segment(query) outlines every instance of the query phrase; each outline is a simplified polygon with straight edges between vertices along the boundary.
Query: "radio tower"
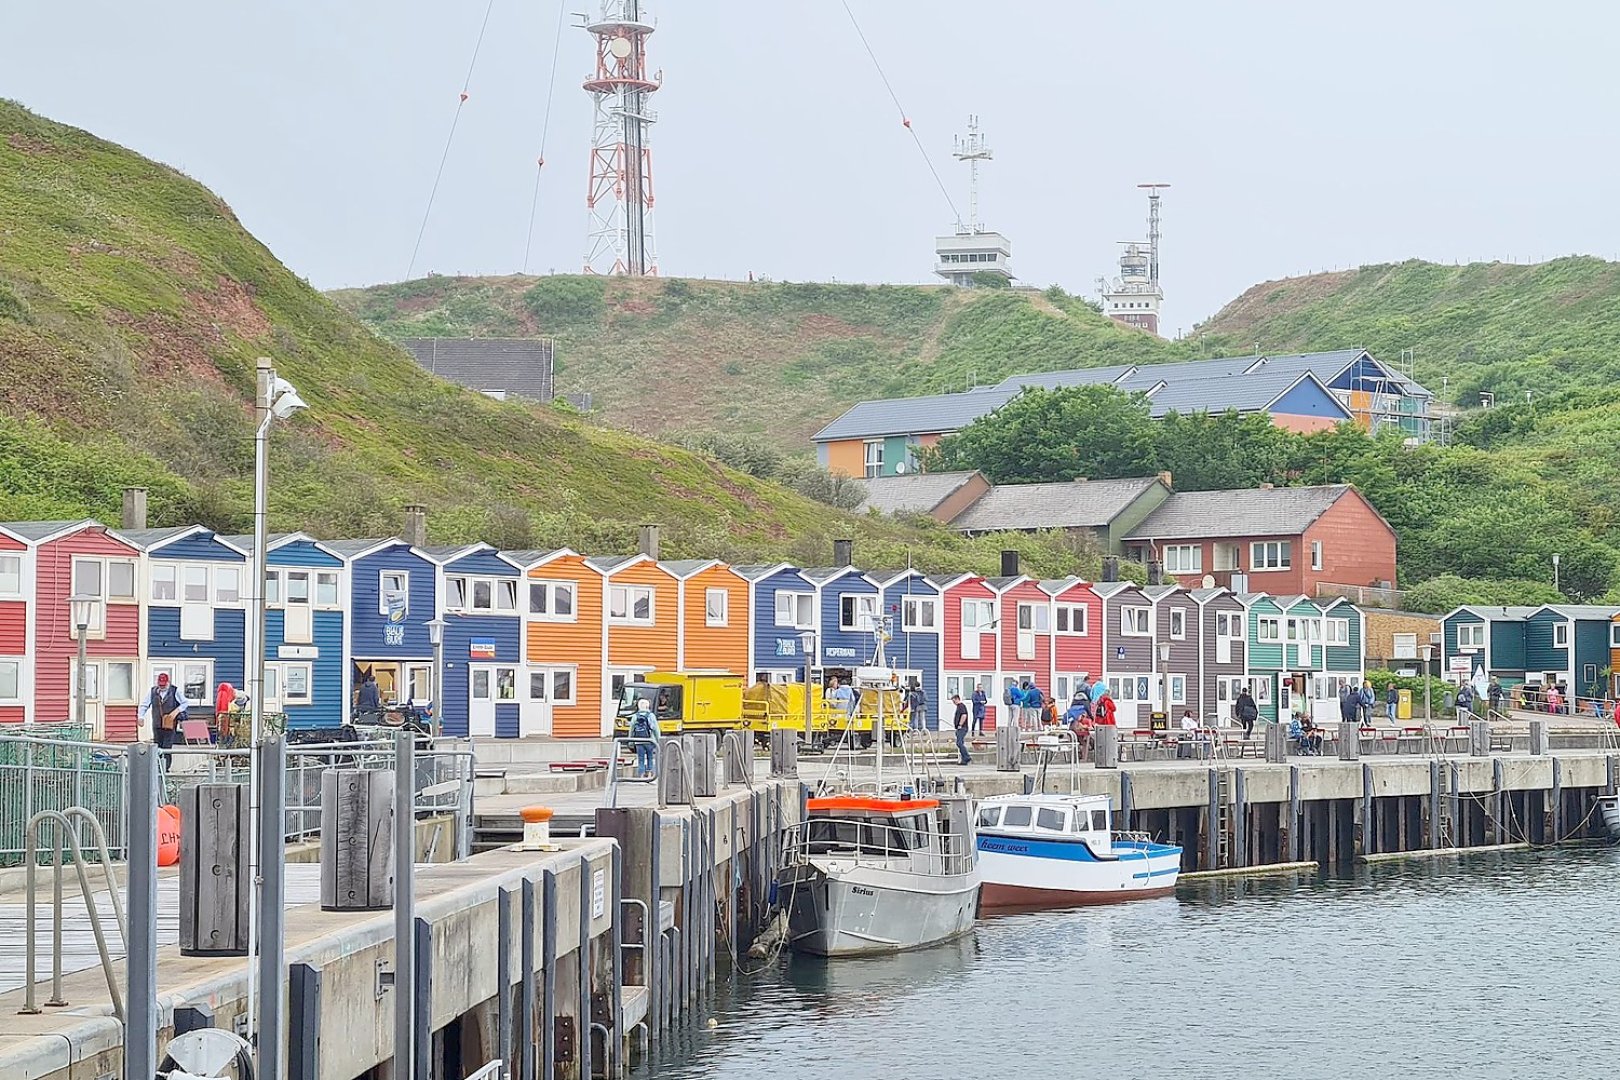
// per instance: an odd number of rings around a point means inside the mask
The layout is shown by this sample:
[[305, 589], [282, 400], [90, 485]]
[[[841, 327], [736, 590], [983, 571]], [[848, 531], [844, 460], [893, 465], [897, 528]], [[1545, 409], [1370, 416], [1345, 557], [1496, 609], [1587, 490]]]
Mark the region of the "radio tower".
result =
[[588, 242], [584, 272], [634, 276], [658, 274], [652, 227], [653, 193], [648, 128], [657, 118], [645, 105], [649, 96], [661, 87], [661, 71], [649, 79], [646, 68], [646, 40], [656, 27], [645, 19], [641, 0], [603, 0], [600, 18], [584, 27], [596, 40], [596, 72], [582, 85], [594, 100], [594, 119], [588, 194]]
[[1150, 261], [1149, 280], [1155, 287], [1159, 281], [1159, 248], [1161, 235], [1160, 228], [1160, 190], [1171, 186], [1166, 183], [1144, 183], [1137, 186], [1149, 190], [1149, 232], [1148, 237], [1150, 252]]

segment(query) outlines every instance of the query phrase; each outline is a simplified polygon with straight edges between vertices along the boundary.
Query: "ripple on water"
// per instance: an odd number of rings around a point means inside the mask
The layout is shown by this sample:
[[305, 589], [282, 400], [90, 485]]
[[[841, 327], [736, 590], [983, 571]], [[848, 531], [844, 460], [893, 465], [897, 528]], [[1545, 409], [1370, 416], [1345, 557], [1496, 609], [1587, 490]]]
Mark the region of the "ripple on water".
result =
[[1482, 855], [1367, 868], [1345, 877], [1292, 876], [1197, 883], [1162, 901], [988, 920], [958, 942], [898, 957], [830, 963], [795, 957], [771, 972], [718, 987], [704, 1016], [666, 1042], [658, 1060], [636, 1074], [670, 1080], [705, 1078], [879, 1080], [906, 1077], [1013, 1080], [1080, 1077], [1316, 1080], [1320, 1078], [1487, 1080], [1611, 1075], [1620, 1064], [1620, 1037], [1612, 1017], [1620, 998], [1620, 850], [1607, 848]]

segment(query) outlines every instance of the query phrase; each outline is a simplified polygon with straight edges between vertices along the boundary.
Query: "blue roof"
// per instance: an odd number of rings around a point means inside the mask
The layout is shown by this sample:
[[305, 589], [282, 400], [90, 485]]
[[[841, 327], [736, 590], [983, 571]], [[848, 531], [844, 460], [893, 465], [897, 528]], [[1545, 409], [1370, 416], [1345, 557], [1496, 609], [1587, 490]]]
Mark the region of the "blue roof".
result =
[[[1010, 376], [994, 387], [952, 394], [859, 402], [812, 437], [817, 442], [898, 435], [954, 432], [999, 408], [1027, 387], [1057, 388], [1087, 385], [1111, 385], [1125, 391], [1147, 394], [1153, 416], [1160, 417], [1169, 412], [1263, 412], [1298, 383], [1316, 383], [1325, 398], [1331, 397], [1330, 387], [1353, 365], [1371, 366], [1387, 389], [1417, 397], [1433, 397], [1428, 390], [1373, 358], [1365, 349], [1347, 349], [1313, 353], [1228, 357], [1167, 363], [1094, 367]], [[1331, 407], [1348, 419], [1353, 414], [1335, 401]]]

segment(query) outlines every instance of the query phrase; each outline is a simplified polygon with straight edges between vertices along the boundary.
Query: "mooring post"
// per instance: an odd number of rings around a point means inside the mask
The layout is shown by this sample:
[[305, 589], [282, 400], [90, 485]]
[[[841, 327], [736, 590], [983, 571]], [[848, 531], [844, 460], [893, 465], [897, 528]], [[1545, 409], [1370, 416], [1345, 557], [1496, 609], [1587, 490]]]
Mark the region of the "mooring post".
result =
[[1208, 771], [1207, 821], [1205, 831], [1205, 860], [1203, 869], [1208, 870], [1219, 869], [1220, 838], [1219, 833], [1221, 827], [1220, 816], [1220, 775], [1218, 769], [1212, 768]]
[[[518, 1000], [519, 1023], [517, 1027], [519, 1080], [537, 1080], [535, 1053], [541, 1035], [536, 1029], [536, 991], [535, 980], [537, 972], [535, 942], [537, 917], [536, 906], [537, 887], [534, 880], [526, 878], [521, 882], [520, 905], [520, 972], [522, 979]], [[549, 957], [545, 962], [546, 971], [550, 966]]]
[[1550, 823], [1552, 843], [1560, 843], [1563, 838], [1563, 803], [1562, 760], [1555, 755], [1552, 759], [1552, 777]]
[[1234, 768], [1232, 808], [1231, 816], [1233, 836], [1232, 841], [1232, 865], [1236, 867], [1244, 867], [1248, 865], [1248, 821], [1245, 771], [1241, 768]]
[[1370, 854], [1375, 852], [1378, 847], [1374, 817], [1374, 778], [1372, 765], [1364, 762], [1362, 766], [1361, 834], [1358, 850], [1359, 854]]
[[1463, 796], [1461, 789], [1461, 769], [1458, 762], [1450, 762], [1449, 769], [1450, 793], [1449, 823], [1452, 846], [1459, 848], [1472, 846], [1471, 829], [1464, 817]]
[[663, 1005], [668, 967], [664, 955], [664, 937], [662, 931], [662, 908], [660, 866], [660, 856], [662, 848], [662, 819], [655, 809], [650, 818], [651, 835], [649, 865], [648, 902], [649, 907], [645, 964], [649, 997], [648, 1008], [648, 1050], [663, 1036], [665, 1015]]
[[1442, 786], [1441, 762], [1434, 758], [1430, 763], [1430, 777], [1428, 837], [1430, 849], [1439, 849], [1442, 845], [1442, 806], [1441, 802]]
[[1605, 795], [1615, 795], [1620, 789], [1616, 784], [1620, 784], [1620, 756], [1611, 754], [1606, 756], [1606, 774]]
[[1132, 828], [1131, 816], [1134, 810], [1133, 787], [1131, 775], [1128, 770], [1122, 770], [1120, 774], [1120, 783], [1119, 816], [1123, 828], [1127, 830]]
[[510, 1077], [515, 1072], [513, 1065], [512, 964], [513, 926], [512, 900], [513, 892], [509, 888], [499, 887], [496, 898], [497, 922], [497, 1026], [496, 1051], [501, 1061], [504, 1075]]
[[156, 1039], [159, 1023], [157, 996], [157, 816], [160, 803], [159, 752], [153, 744], [137, 743], [129, 749], [128, 794], [129, 821], [128, 838], [127, 982], [125, 1000], [124, 1066], [126, 1076], [142, 1078], [155, 1076], [158, 1066]]
[[542, 981], [540, 1019], [537, 1041], [540, 1049], [540, 1072], [536, 1080], [552, 1080], [556, 1075], [557, 980], [558, 938], [558, 890], [555, 870], [547, 868], [542, 871], [541, 889], [542, 903], [541, 933], [542, 945], [541, 965]]
[[432, 923], [426, 918], [415, 918], [414, 923], [413, 946], [415, 953], [414, 976], [415, 999], [413, 1009], [416, 1016], [414, 1062], [416, 1080], [435, 1080], [437, 1072], [433, 1058], [432, 1002], [433, 998]]
[[1299, 766], [1293, 764], [1289, 770], [1288, 820], [1287, 824], [1288, 844], [1288, 858], [1291, 862], [1300, 860], [1301, 856], [1300, 820], [1301, 814], [1301, 775]]
[[1505, 788], [1504, 766], [1501, 757], [1494, 757], [1493, 762], [1493, 786], [1494, 790], [1493, 809], [1493, 843], [1500, 845], [1506, 842], [1507, 833], [1504, 820], [1508, 797]]

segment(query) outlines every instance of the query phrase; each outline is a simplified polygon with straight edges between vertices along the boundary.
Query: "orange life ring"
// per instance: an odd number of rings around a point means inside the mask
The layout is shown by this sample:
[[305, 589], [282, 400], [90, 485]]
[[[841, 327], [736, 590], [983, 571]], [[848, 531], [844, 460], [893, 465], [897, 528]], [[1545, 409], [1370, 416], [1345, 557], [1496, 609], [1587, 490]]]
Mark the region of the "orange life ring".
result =
[[157, 815], [157, 865], [165, 867], [177, 864], [180, 857], [181, 817], [178, 805], [169, 804], [159, 807]]

